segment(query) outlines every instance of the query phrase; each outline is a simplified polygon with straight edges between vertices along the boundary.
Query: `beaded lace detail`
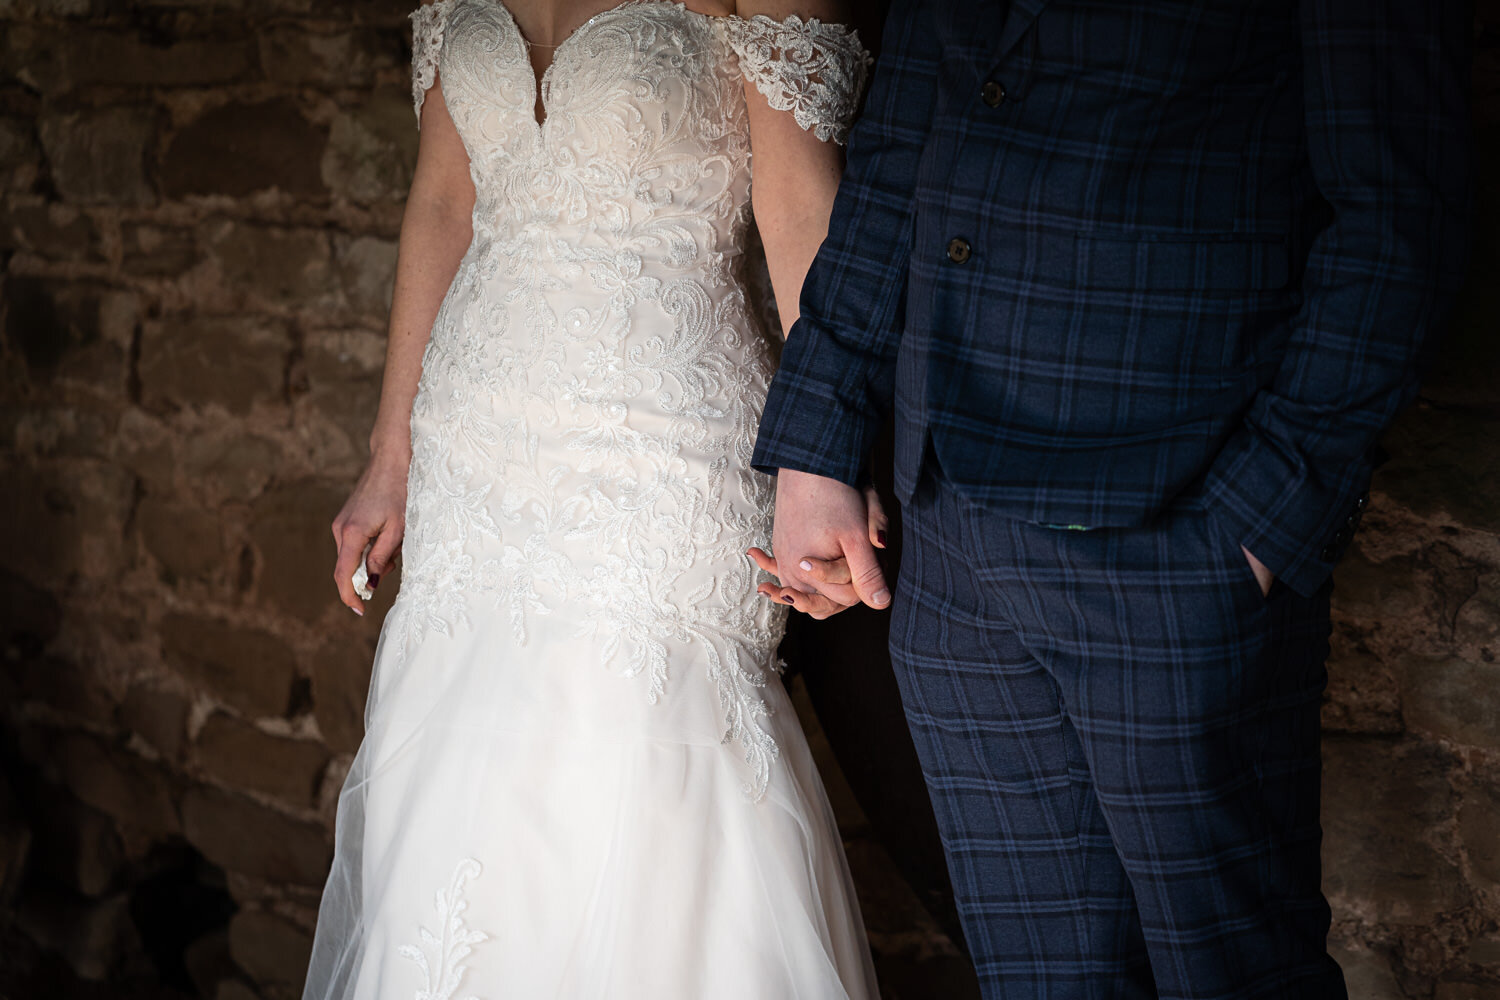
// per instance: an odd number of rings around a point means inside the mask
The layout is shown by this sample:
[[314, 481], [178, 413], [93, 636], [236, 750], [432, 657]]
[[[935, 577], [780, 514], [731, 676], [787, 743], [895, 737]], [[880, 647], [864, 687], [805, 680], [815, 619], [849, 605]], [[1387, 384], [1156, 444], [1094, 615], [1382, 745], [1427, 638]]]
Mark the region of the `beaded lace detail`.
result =
[[872, 60], [852, 29], [792, 15], [781, 22], [762, 14], [747, 19], [729, 18], [728, 37], [738, 57], [741, 70], [766, 98], [773, 109], [792, 112], [799, 127], [812, 131], [821, 140], [845, 143]]

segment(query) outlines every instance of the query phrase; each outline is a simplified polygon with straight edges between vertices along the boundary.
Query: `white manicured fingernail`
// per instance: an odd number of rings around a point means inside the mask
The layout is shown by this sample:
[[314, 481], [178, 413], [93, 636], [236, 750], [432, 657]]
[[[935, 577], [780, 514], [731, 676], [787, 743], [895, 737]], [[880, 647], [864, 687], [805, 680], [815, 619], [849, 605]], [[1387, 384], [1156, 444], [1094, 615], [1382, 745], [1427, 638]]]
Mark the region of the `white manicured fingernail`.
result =
[[891, 595], [889, 591], [884, 589], [877, 592], [872, 596], [877, 605], [883, 606], [890, 601]]
[[804, 560], [799, 563], [799, 568], [805, 571], [812, 571], [813, 567], [810, 561]]

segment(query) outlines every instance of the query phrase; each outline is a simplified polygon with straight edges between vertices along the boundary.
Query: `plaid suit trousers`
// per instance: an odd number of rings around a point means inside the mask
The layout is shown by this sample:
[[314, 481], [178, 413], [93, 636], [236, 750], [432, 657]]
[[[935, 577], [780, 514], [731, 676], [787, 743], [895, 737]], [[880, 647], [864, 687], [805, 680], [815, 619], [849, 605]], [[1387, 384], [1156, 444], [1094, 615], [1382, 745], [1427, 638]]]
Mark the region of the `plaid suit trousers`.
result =
[[1325, 951], [1330, 910], [1320, 893], [1319, 710], [1329, 629], [1327, 585], [1309, 598], [1279, 584], [1266, 599], [1234, 540], [1201, 502], [1184, 501], [1149, 526], [1067, 532], [1008, 518], [963, 498], [929, 471], [903, 514], [905, 549], [894, 605], [890, 645], [903, 700], [935, 809], [965, 931], [987, 1000], [1251, 1000], [1335, 1000], [1346, 996], [1340, 969]]

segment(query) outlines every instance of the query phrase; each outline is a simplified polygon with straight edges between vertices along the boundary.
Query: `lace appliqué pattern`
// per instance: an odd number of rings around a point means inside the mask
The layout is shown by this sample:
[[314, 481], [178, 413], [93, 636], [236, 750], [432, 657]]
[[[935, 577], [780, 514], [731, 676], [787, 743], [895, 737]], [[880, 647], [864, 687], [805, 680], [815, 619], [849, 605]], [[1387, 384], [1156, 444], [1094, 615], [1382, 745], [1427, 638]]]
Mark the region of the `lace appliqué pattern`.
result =
[[792, 16], [778, 22], [764, 14], [748, 18], [727, 18], [729, 40], [739, 58], [741, 70], [775, 110], [791, 111], [800, 128], [813, 131], [819, 140], [844, 144], [855, 116], [873, 58], [860, 43], [857, 32], [845, 26]]
[[713, 18], [663, 0], [634, 0], [596, 16], [559, 45], [539, 87], [544, 119], [536, 120], [537, 84], [519, 29], [503, 4], [490, 0], [443, 0], [418, 12], [413, 93], [425, 93], [441, 67], [443, 98], [468, 152], [476, 189], [474, 238], [435, 320], [413, 409], [413, 442], [401, 591], [386, 626], [400, 650], [495, 614], [523, 644], [547, 616], [595, 642], [603, 661], [621, 676], [641, 678], [648, 702], [666, 696], [675, 663], [698, 662], [717, 693], [726, 739], [738, 744], [750, 772], [746, 791], [761, 797], [778, 753], [762, 693], [787, 614], [755, 593], [760, 574], [744, 549], [769, 542], [774, 482], [749, 466], [755, 431], [774, 364], [769, 338], [751, 314], [740, 279], [749, 214], [750, 153], [744, 79], [766, 88], [820, 138], [843, 134], [868, 58], [849, 31], [813, 21]]
[[409, 16], [412, 25], [413, 39], [412, 82], [413, 101], [419, 128], [426, 91], [432, 87], [436, 80], [443, 39], [444, 28], [449, 10], [455, 0], [435, 0], [437, 2], [420, 7]]
[[[485, 933], [467, 928], [463, 915], [468, 905], [463, 896], [467, 883], [480, 875], [483, 868], [477, 860], [468, 857], [457, 864], [447, 889], [436, 892], [434, 905], [439, 919], [437, 931], [419, 926], [420, 945], [406, 945], [398, 948], [398, 955], [415, 963], [420, 968], [426, 985], [415, 993], [414, 1000], [460, 1000], [455, 995], [467, 970], [464, 961], [472, 951], [473, 946], [488, 940]], [[461, 1000], [478, 1000], [471, 995]]]

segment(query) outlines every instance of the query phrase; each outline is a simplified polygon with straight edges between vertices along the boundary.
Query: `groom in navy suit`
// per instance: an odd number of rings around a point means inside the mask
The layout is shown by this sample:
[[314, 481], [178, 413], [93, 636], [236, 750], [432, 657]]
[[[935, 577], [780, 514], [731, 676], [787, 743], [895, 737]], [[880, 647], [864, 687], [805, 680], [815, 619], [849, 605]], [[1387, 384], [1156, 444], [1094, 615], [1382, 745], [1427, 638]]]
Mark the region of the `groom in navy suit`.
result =
[[[1329, 628], [1329, 575], [1360, 521], [1378, 435], [1417, 389], [1419, 355], [1445, 320], [1463, 269], [1470, 184], [1466, 106], [1468, 7], [1451, 0], [968, 0], [894, 0], [865, 114], [850, 138], [847, 170], [762, 422], [755, 464], [779, 475], [774, 545], [783, 598], [820, 617], [860, 600], [893, 608], [891, 652], [986, 998], [1335, 998], [1346, 992], [1325, 944], [1330, 912], [1319, 890], [1319, 709]], [[892, 412], [906, 548], [899, 581], [887, 587], [868, 539], [862, 486], [874, 433]]]

